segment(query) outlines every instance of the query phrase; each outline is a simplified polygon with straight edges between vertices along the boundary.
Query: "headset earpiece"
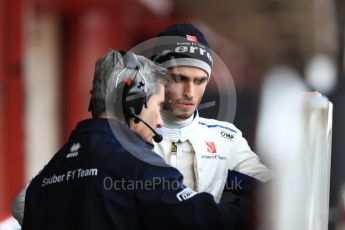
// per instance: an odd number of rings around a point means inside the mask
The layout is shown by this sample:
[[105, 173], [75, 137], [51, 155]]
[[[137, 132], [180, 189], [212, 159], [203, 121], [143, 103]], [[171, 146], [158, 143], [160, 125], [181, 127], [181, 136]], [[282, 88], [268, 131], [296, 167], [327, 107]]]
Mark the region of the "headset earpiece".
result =
[[[133, 53], [129, 51], [119, 51], [122, 55], [125, 69], [131, 69], [136, 71], [136, 75], [131, 78], [133, 79], [125, 79], [123, 82], [122, 100], [122, 104], [123, 112], [125, 119], [132, 118], [134, 112], [136, 116], [139, 115], [143, 108], [143, 106], [147, 107], [146, 98], [147, 96], [146, 91], [146, 87], [145, 83], [146, 81], [140, 71], [140, 64], [137, 56]], [[137, 74], [141, 76], [142, 80], [138, 82]]]
[[123, 113], [126, 119], [133, 117], [133, 113], [137, 114], [138, 116], [141, 112], [146, 103], [146, 94], [144, 90], [144, 85], [140, 84], [143, 82], [138, 83], [134, 82], [136, 81], [131, 79], [126, 79], [123, 83], [124, 87], [123, 90], [122, 103]]

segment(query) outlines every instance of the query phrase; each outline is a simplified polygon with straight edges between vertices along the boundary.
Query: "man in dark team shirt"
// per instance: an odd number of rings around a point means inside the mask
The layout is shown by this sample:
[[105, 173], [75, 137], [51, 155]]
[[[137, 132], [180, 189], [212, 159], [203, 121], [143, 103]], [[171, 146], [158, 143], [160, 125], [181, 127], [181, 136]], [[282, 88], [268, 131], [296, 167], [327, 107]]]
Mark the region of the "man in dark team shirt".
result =
[[153, 147], [152, 138], [158, 143], [162, 137], [153, 130], [163, 125], [159, 110], [164, 100], [164, 87], [168, 82], [167, 72], [147, 59], [129, 52], [111, 51], [97, 61], [94, 76], [90, 108], [93, 118], [79, 122], [66, 144], [59, 150], [45, 167], [31, 182], [26, 191], [23, 230], [57, 229], [61, 230], [74, 229], [216, 229], [245, 229], [245, 202], [238, 200], [220, 208], [209, 193], [197, 193], [183, 185], [183, 178], [178, 170], [165, 164], [163, 159], [151, 151]]

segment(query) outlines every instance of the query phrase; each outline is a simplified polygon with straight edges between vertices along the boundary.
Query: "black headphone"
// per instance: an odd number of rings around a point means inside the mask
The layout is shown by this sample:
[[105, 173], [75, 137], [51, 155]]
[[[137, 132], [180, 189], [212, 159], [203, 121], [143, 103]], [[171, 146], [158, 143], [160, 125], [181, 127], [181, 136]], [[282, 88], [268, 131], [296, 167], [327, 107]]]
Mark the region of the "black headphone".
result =
[[[146, 80], [140, 70], [140, 65], [137, 57], [134, 53], [127, 51], [119, 51], [122, 55], [125, 68], [116, 76], [116, 81], [117, 82], [119, 78], [123, 72], [127, 69], [132, 69], [136, 71], [136, 75], [132, 78], [125, 78], [119, 85], [116, 83], [115, 90], [123, 89], [122, 94], [122, 104], [123, 114], [126, 120], [129, 118], [134, 118], [134, 122], [137, 123], [140, 121], [145, 125], [155, 134], [153, 138], [157, 143], [162, 141], [163, 137], [159, 134], [145, 121], [139, 116], [144, 106], [147, 108], [147, 89]], [[141, 81], [136, 80], [138, 75], [141, 77]], [[120, 85], [123, 84], [123, 87]]]
[[[140, 64], [137, 56], [133, 53], [129, 51], [119, 51], [123, 57], [124, 69], [115, 77], [116, 81], [113, 93], [112, 107], [114, 110], [114, 115], [122, 117], [122, 114], [127, 122], [129, 118], [134, 118], [134, 122], [137, 123], [140, 121], [146, 125], [155, 135], [153, 138], [156, 142], [162, 141], [163, 137], [154, 130], [150, 125], [140, 118], [139, 114], [140, 114], [144, 106], [147, 108], [147, 87], [146, 80], [140, 70]], [[135, 77], [121, 78], [120, 83], [118, 83], [120, 77], [124, 74], [126, 70], [135, 70]], [[119, 106], [117, 97], [121, 98], [122, 111], [118, 111]], [[91, 98], [89, 106], [89, 110], [93, 113], [93, 109], [92, 98]], [[137, 76], [140, 76], [141, 80], [137, 80]]]
[[[138, 116], [141, 112], [144, 106], [147, 108], [147, 99], [146, 80], [142, 74], [140, 70], [140, 65], [137, 56], [133, 53], [129, 51], [119, 51], [122, 55], [125, 68], [120, 72], [116, 78], [116, 82], [117, 82], [125, 70], [131, 69], [137, 71], [134, 77], [127, 78], [125, 77], [120, 83], [115, 85], [116, 91], [122, 92], [122, 108], [125, 119], [132, 118], [136, 117], [134, 115]], [[140, 76], [141, 80], [138, 80], [137, 76]]]
[[[114, 98], [112, 106], [116, 115], [121, 117], [124, 116], [125, 119], [132, 118], [134, 112], [136, 116], [139, 115], [144, 105], [147, 109], [147, 95], [146, 80], [140, 70], [140, 65], [137, 57], [133, 52], [120, 50], [119, 51], [123, 58], [124, 68], [115, 78], [116, 79], [116, 83], [112, 94]], [[134, 77], [123, 78], [123, 79], [119, 84], [118, 82], [119, 78], [129, 69], [137, 71]], [[92, 95], [91, 97], [88, 109], [94, 116]], [[116, 110], [118, 107], [119, 103], [116, 98], [121, 98], [122, 102], [122, 113]], [[140, 75], [141, 81], [137, 81], [137, 75]], [[92, 94], [92, 91], [89, 92]]]

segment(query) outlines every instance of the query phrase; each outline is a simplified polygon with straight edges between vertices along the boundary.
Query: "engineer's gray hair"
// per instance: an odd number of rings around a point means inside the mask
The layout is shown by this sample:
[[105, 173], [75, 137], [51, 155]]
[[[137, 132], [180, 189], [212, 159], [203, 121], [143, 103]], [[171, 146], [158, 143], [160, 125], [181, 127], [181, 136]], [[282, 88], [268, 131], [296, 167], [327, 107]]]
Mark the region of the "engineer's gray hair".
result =
[[[136, 70], [129, 70], [126, 75], [122, 74], [118, 76], [125, 67], [122, 55], [119, 51], [111, 50], [105, 55], [99, 58], [96, 63], [95, 68], [92, 90], [92, 94], [91, 98], [92, 102], [92, 113], [93, 117], [99, 117], [101, 114], [106, 112], [106, 98], [112, 88], [108, 85], [112, 80], [116, 81], [116, 78], [119, 77], [118, 81], [122, 81], [125, 76], [127, 79], [129, 73]], [[167, 85], [170, 80], [168, 73], [166, 69], [155, 64], [148, 59], [140, 55], [136, 55], [138, 58], [141, 73], [144, 75], [146, 82], [147, 102], [150, 98], [153, 94], [159, 93], [159, 84]], [[113, 89], [115, 88], [115, 84], [113, 84]]]

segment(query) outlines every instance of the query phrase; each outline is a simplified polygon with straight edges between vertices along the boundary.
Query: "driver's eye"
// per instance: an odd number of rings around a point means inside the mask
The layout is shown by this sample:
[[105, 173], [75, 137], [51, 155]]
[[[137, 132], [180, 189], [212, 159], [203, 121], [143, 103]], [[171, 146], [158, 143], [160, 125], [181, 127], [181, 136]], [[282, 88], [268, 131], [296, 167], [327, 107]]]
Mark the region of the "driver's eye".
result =
[[196, 79], [195, 82], [196, 85], [200, 85], [204, 83], [204, 81], [205, 83], [207, 79], [205, 78], [199, 78], [201, 79]]

